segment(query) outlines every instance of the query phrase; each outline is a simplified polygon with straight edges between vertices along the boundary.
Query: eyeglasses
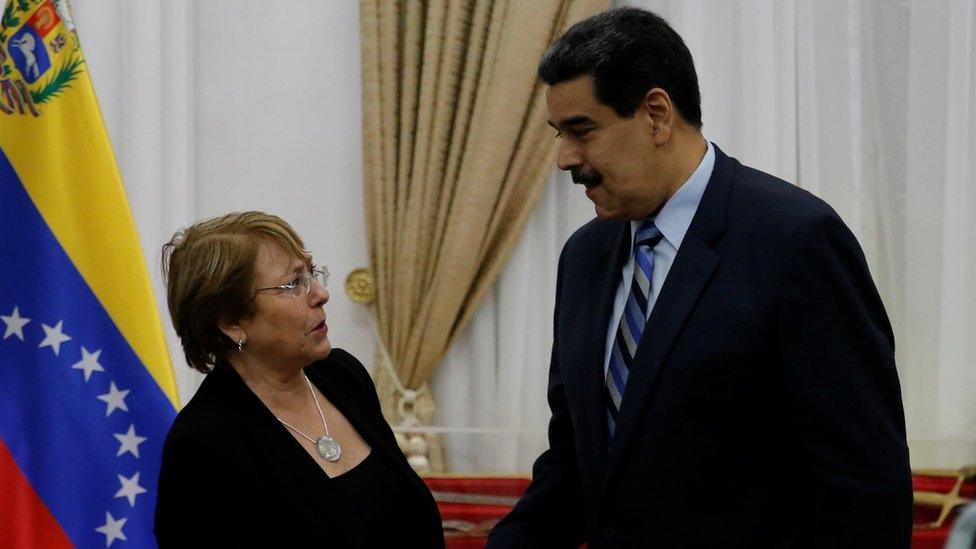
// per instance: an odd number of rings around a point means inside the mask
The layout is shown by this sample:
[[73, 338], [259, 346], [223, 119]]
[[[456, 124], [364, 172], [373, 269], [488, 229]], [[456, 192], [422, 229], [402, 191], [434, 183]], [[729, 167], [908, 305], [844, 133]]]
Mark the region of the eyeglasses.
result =
[[325, 287], [331, 274], [327, 267], [317, 267], [313, 265], [306, 276], [296, 278], [288, 284], [282, 285], [255, 289], [255, 291], [274, 290], [281, 292], [282, 295], [287, 295], [291, 297], [298, 297], [308, 295], [311, 289], [313, 279], [317, 281], [324, 287]]

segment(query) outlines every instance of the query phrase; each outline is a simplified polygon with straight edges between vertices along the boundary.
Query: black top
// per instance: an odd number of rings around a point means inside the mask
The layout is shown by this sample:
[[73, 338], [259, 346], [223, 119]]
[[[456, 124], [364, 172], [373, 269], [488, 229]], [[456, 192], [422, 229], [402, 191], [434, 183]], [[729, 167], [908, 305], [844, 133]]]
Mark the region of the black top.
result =
[[343, 475], [330, 479], [326, 476], [324, 488], [335, 494], [335, 505], [332, 510], [335, 517], [350, 530], [362, 534], [351, 547], [401, 547], [409, 545], [410, 540], [418, 539], [422, 533], [416, 530], [426, 522], [425, 505], [426, 501], [406, 483], [402, 482], [402, 475], [391, 460], [373, 450], [364, 461]]
[[443, 534], [437, 507], [427, 487], [409, 466], [382, 414], [372, 381], [359, 361], [341, 349], [333, 349], [328, 357], [304, 369], [310, 380], [346, 417], [372, 449], [369, 457], [354, 469], [334, 479], [328, 477], [308, 453], [278, 421], [229, 365], [218, 365], [175, 419], [165, 442], [154, 528], [160, 547], [196, 545], [242, 546], [288, 546], [302, 544], [337, 547], [370, 547], [381, 546], [444, 547]]

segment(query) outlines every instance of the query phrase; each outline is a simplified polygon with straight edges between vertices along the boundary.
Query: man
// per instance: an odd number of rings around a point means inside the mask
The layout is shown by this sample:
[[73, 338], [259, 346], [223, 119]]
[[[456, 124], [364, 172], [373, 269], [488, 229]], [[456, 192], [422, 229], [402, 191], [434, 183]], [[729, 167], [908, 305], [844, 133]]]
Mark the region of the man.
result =
[[584, 186], [598, 216], [571, 236], [560, 257], [548, 395], [552, 416], [549, 428], [550, 448], [537, 459], [527, 494], [490, 534], [489, 547], [632, 547], [909, 547], [911, 531], [912, 493], [903, 414], [890, 325], [855, 237], [828, 205], [802, 189], [740, 164], [703, 138], [697, 78], [690, 53], [679, 36], [659, 16], [637, 9], [616, 9], [580, 22], [550, 46], [539, 65], [540, 78], [548, 85], [549, 122], [561, 137], [558, 165]]

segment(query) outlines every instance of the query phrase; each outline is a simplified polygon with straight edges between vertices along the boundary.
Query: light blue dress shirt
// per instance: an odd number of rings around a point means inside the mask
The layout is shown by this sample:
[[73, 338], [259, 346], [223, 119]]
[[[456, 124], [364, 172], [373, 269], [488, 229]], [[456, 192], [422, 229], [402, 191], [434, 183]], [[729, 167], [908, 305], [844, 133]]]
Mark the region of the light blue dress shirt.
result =
[[[651, 284], [651, 294], [648, 300], [647, 318], [649, 317], [672, 264], [695, 214], [714, 167], [715, 155], [712, 144], [706, 140], [707, 150], [701, 162], [692, 174], [652, 219], [663, 236], [653, 249], [654, 257], [654, 269]], [[620, 282], [616, 292], [613, 309], [607, 331], [604, 366], [604, 376], [606, 376], [614, 341], [630, 290], [634, 271], [633, 238], [638, 227], [644, 220], [631, 221], [631, 234], [627, 260], [622, 267]], [[645, 331], [653, 330], [655, 326], [648, 324]]]

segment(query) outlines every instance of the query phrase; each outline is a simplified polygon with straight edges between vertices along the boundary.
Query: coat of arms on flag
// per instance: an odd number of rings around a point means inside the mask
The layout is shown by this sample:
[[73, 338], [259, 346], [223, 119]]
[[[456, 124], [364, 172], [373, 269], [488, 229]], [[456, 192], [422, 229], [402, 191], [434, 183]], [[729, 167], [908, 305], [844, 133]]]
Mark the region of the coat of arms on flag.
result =
[[6, 3], [0, 27], [0, 341], [0, 547], [79, 546], [88, 547], [151, 546], [156, 487], [164, 438], [177, 409], [176, 389], [147, 272], [128, 205], [66, 0], [11, 0]]
[[82, 56], [68, 8], [65, 0], [11, 0], [4, 9], [0, 29], [0, 108], [5, 115], [13, 113], [39, 115], [37, 106], [56, 98], [81, 72]]

